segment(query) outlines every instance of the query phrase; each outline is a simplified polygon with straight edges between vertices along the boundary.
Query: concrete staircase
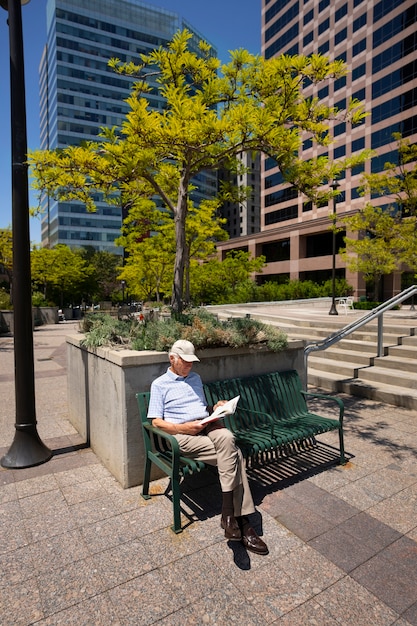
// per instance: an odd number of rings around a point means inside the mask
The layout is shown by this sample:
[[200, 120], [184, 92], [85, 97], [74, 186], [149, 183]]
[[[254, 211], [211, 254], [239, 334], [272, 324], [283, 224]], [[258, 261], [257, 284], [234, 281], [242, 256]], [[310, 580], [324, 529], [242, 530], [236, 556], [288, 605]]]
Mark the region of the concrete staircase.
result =
[[[308, 358], [308, 383], [313, 386], [377, 400], [399, 406], [417, 409], [417, 319], [401, 320], [400, 323], [384, 319], [384, 331], [383, 336], [384, 356], [377, 358], [377, 322], [369, 323], [326, 350], [311, 352]], [[288, 335], [290, 339], [304, 339], [308, 344], [325, 338], [348, 323], [350, 317], [340, 316], [334, 321], [330, 319], [306, 321], [279, 315], [268, 322], [281, 327]]]
[[[401, 310], [385, 312], [384, 316], [383, 333], [384, 357], [377, 357], [377, 320], [370, 322], [326, 350], [310, 352], [308, 359], [308, 384], [329, 391], [342, 392], [408, 408], [417, 409], [417, 314], [406, 307]], [[278, 327], [287, 333], [289, 339], [300, 339], [305, 341], [306, 345], [326, 338], [333, 333], [364, 316], [366, 311], [351, 311], [346, 315], [340, 312], [338, 316], [329, 316], [330, 301], [325, 303], [308, 301], [297, 303], [293, 302], [286, 306], [257, 303], [249, 303], [238, 305], [221, 305], [209, 308], [221, 318], [250, 316], [261, 321]]]

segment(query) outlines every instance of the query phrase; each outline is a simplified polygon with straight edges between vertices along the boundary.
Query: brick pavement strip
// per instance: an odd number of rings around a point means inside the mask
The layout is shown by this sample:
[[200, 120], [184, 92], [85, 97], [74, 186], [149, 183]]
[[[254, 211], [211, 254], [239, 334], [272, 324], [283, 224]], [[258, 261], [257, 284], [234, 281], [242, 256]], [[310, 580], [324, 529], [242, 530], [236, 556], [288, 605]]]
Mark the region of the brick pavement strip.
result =
[[[177, 536], [170, 531], [171, 503], [165, 495], [166, 479], [152, 485], [156, 496], [145, 502], [140, 496], [140, 486], [124, 491], [75, 432], [66, 417], [65, 333], [70, 328], [60, 325], [35, 332], [36, 395], [39, 434], [55, 452], [51, 461], [35, 468], [0, 471], [0, 622], [2, 626], [75, 624], [94, 625], [158, 624], [167, 626], [238, 621], [247, 625], [352, 624], [356, 626], [417, 625], [417, 412], [346, 396], [346, 445], [350, 458], [347, 467], [334, 466], [333, 433], [323, 436], [317, 448], [249, 472], [259, 513], [254, 520], [270, 546], [267, 558], [248, 554], [241, 545], [225, 543], [219, 524], [218, 485], [215, 475], [186, 481], [184, 507], [190, 520], [184, 532]], [[13, 351], [10, 337], [0, 337], [0, 445], [4, 454], [13, 436]]]

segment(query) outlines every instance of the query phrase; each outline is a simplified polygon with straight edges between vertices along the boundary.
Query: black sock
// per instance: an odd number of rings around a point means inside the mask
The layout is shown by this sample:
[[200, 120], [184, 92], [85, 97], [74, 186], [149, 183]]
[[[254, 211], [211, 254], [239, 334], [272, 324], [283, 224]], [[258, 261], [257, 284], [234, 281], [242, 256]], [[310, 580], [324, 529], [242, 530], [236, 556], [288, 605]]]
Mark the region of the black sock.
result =
[[223, 517], [234, 516], [233, 492], [234, 491], [229, 491], [231, 492], [223, 492], [222, 513]]
[[246, 531], [250, 526], [250, 522], [247, 516], [241, 516], [237, 518], [241, 532], [244, 534]]

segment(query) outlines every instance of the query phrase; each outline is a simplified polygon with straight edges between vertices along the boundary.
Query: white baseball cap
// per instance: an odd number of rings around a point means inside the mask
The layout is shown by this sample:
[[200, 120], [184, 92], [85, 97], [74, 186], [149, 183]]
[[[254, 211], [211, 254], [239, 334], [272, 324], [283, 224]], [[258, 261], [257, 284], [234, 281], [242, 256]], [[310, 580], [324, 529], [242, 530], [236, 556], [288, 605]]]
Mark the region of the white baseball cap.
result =
[[173, 345], [170, 350], [170, 354], [174, 354], [181, 357], [184, 361], [189, 362], [195, 362], [200, 360], [195, 354], [195, 350], [194, 346], [190, 341], [186, 340], [177, 340]]

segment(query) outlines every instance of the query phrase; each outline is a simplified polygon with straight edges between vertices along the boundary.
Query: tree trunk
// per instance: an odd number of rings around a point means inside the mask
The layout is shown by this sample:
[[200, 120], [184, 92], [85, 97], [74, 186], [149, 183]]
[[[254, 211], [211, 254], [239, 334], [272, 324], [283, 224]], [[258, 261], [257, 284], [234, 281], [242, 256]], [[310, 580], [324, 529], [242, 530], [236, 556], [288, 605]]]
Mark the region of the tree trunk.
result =
[[178, 313], [182, 311], [183, 297], [184, 273], [186, 248], [185, 229], [185, 224], [188, 207], [188, 178], [184, 176], [180, 180], [178, 200], [176, 211], [174, 216], [176, 243], [176, 251], [174, 267], [174, 275], [172, 297], [172, 307], [173, 311]]
[[190, 305], [190, 248], [187, 244], [184, 256], [185, 260], [184, 265], [184, 270], [185, 292], [185, 296], [184, 298], [186, 305]]

